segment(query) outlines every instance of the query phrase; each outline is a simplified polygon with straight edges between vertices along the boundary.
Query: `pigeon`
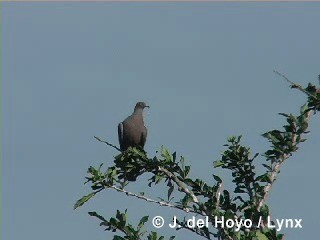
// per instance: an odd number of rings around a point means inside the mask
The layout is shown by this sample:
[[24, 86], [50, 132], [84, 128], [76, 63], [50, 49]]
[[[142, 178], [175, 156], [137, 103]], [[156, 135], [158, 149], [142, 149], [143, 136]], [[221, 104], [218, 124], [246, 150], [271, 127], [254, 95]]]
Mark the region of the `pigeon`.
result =
[[144, 108], [150, 108], [143, 102], [138, 102], [135, 106], [134, 111], [130, 116], [126, 118], [123, 122], [119, 123], [118, 128], [118, 136], [119, 140], [120, 148], [121, 151], [125, 151], [130, 147], [140, 147], [143, 149], [146, 141], [147, 135], [147, 129], [144, 125], [143, 116], [143, 112]]

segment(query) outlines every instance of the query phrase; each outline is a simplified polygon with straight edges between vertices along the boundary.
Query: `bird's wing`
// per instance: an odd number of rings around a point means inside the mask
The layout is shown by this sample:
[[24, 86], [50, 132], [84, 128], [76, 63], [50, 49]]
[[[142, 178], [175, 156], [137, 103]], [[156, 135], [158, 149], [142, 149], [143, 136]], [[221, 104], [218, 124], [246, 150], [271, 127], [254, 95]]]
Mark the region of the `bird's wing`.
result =
[[122, 122], [118, 124], [118, 138], [120, 146], [120, 148], [123, 152], [124, 145], [123, 147], [124, 144], [123, 143], [123, 124]]
[[146, 141], [147, 135], [147, 129], [148, 128], [144, 127], [141, 133], [140, 144], [139, 144], [143, 149]]

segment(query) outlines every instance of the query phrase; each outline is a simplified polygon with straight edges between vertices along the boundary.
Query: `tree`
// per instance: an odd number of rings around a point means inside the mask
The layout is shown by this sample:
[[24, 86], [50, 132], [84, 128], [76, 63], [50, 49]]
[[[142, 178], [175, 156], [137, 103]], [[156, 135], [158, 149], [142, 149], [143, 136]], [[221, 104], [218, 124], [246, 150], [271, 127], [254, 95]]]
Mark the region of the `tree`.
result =
[[[320, 111], [320, 89], [310, 83], [305, 88], [291, 81], [279, 72], [274, 72], [291, 84], [292, 88], [297, 89], [306, 95], [307, 101], [300, 109], [300, 114], [296, 116], [292, 114], [280, 113], [286, 120], [286, 124], [280, 130], [274, 129], [261, 135], [270, 142], [270, 149], [261, 154], [257, 153], [253, 154], [249, 148], [241, 143], [241, 136], [233, 136], [227, 139], [224, 150], [219, 160], [213, 163], [215, 168], [223, 168], [230, 172], [235, 188], [230, 191], [223, 189], [223, 183], [220, 177], [216, 175], [212, 175], [215, 181], [213, 186], [200, 179], [193, 179], [189, 177], [191, 167], [186, 165], [183, 157], [178, 158], [175, 152], [171, 154], [166, 148], [162, 147], [158, 156], [150, 158], [144, 150], [136, 148], [131, 148], [115, 157], [113, 165], [103, 171], [103, 164], [96, 168], [89, 166], [86, 182], [91, 184], [92, 192], [78, 200], [74, 206], [74, 210], [81, 206], [101, 191], [113, 189], [129, 196], [155, 204], [171, 208], [177, 211], [185, 212], [186, 216], [190, 214], [206, 217], [209, 226], [198, 225], [191, 228], [187, 219], [176, 219], [177, 225], [176, 230], [185, 229], [206, 239], [256, 239], [261, 240], [272, 239], [283, 239], [283, 234], [279, 234], [276, 229], [269, 226], [274, 223], [270, 217], [270, 211], [266, 201], [272, 187], [275, 182], [283, 163], [287, 160], [298, 150], [300, 143], [305, 141], [305, 136], [308, 132], [308, 125], [311, 115]], [[127, 210], [123, 212], [117, 211], [115, 216], [107, 219], [95, 212], [89, 212], [89, 216], [94, 216], [100, 221], [100, 225], [106, 230], [116, 232], [120, 234], [114, 236], [113, 240], [138, 240], [142, 239], [155, 240], [163, 240], [164, 236], [158, 236], [157, 232], [147, 232], [144, 228], [144, 224], [149, 220], [149, 216], [143, 216], [136, 227], [129, 223], [127, 219]], [[148, 181], [148, 186], [160, 184], [165, 184], [167, 191], [167, 199], [154, 200], [141, 193], [137, 194], [126, 190], [126, 186], [139, 180], [139, 176], [150, 172], [152, 177]], [[119, 150], [116, 146], [95, 137], [99, 141]], [[259, 175], [255, 172], [258, 167], [263, 168], [263, 173]], [[172, 236], [170, 240], [176, 238]]]

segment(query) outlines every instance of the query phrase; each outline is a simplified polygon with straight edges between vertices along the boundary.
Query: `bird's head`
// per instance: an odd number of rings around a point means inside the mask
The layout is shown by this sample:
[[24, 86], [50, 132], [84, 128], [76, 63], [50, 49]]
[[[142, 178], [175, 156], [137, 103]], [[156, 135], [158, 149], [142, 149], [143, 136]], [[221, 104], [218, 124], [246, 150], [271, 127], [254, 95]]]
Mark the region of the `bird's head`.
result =
[[145, 102], [138, 102], [137, 104], [136, 102], [135, 111], [139, 109], [143, 110], [145, 108], [151, 108], [147, 105], [146, 104]]

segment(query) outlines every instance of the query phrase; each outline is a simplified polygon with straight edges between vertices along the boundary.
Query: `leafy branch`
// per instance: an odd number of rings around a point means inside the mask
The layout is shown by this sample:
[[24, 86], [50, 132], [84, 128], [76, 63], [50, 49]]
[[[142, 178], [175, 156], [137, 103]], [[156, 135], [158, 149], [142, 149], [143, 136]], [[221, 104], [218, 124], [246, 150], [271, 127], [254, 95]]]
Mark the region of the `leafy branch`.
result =
[[[235, 187], [230, 191], [223, 189], [223, 181], [218, 175], [213, 175], [214, 184], [209, 184], [200, 179], [193, 179], [189, 177], [191, 167], [186, 165], [183, 157], [178, 158], [176, 153], [171, 153], [164, 147], [151, 159], [143, 149], [131, 148], [123, 152], [116, 146], [97, 137], [95, 139], [121, 152], [114, 158], [114, 163], [103, 171], [103, 164], [96, 168], [91, 166], [88, 169], [88, 175], [85, 183], [90, 183], [92, 192], [78, 200], [74, 206], [74, 210], [83, 205], [101, 191], [111, 189], [129, 196], [151, 203], [181, 211], [186, 214], [183, 220], [177, 220], [178, 225], [175, 230], [184, 229], [206, 239], [214, 238], [235, 240], [252, 239], [264, 240], [269, 239], [283, 239], [283, 234], [277, 233], [275, 229], [269, 229], [265, 224], [270, 212], [266, 201], [283, 163], [291, 157], [299, 148], [300, 143], [304, 142], [312, 113], [317, 113], [320, 109], [320, 89], [310, 83], [305, 88], [291, 81], [284, 75], [275, 70], [276, 74], [282, 77], [291, 84], [291, 87], [299, 90], [307, 96], [307, 102], [301, 107], [298, 115], [279, 113], [287, 120], [282, 129], [274, 129], [261, 135], [270, 142], [270, 148], [262, 154], [257, 153], [253, 154], [250, 148], [241, 144], [242, 136], [235, 136], [228, 138], [220, 158], [213, 163], [215, 168], [221, 168], [231, 172], [232, 180]], [[124, 236], [115, 235], [113, 240], [139, 240], [144, 238], [151, 240], [163, 240], [164, 236], [158, 236], [156, 232], [143, 230], [145, 224], [148, 220], [148, 216], [143, 216], [136, 227], [128, 223], [127, 210], [122, 213], [117, 209], [116, 215], [108, 220], [95, 212], [89, 212], [89, 215], [95, 217], [101, 221], [100, 225], [109, 231], [117, 231]], [[140, 176], [147, 173], [152, 175], [147, 181], [146, 187], [153, 187], [153, 185], [162, 184], [167, 188], [166, 201], [159, 196], [159, 200], [148, 197], [143, 193], [138, 194], [127, 190], [126, 185], [139, 181]], [[186, 220], [191, 213], [198, 216], [207, 217], [211, 226], [189, 228]], [[221, 218], [223, 223], [231, 219], [239, 221], [250, 220], [252, 225], [248, 227], [242, 225], [239, 230], [234, 227], [226, 228], [221, 225]], [[256, 174], [256, 168], [264, 168], [264, 173], [260, 175]]]

